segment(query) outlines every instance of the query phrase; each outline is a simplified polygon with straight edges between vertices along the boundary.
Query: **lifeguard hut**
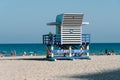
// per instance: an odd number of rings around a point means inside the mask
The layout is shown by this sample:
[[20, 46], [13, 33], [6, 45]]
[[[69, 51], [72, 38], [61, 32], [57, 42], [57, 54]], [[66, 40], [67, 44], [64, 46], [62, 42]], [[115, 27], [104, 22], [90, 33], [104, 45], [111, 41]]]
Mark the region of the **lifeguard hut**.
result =
[[89, 50], [90, 38], [90, 34], [82, 34], [82, 26], [85, 25], [89, 24], [89, 22], [83, 22], [83, 18], [84, 14], [82, 13], [62, 13], [64, 14], [57, 15], [56, 20], [56, 22], [51, 22], [46, 24], [49, 25], [55, 25], [56, 27], [56, 34], [48, 33], [50, 34], [43, 35], [43, 44], [47, 45], [46, 46], [46, 55], [47, 59], [51, 60], [68, 59], [66, 60], [82, 59], [90, 59], [89, 56]]

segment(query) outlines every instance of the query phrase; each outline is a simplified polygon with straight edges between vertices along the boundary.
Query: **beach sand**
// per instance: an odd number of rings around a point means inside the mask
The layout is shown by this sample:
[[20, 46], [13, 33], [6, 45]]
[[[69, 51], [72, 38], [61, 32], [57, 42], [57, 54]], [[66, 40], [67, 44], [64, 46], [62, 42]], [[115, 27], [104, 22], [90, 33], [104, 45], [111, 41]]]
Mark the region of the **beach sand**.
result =
[[[10, 58], [5, 57], [1, 57], [0, 60], [0, 80], [120, 80], [120, 55], [115, 55], [113, 56], [90, 56], [91, 58], [91, 60], [83, 60], [77, 59], [73, 61], [65, 60], [50, 61], [46, 61], [41, 59], [40, 60], [38, 59], [42, 57], [32, 57], [33, 59], [35, 58], [39, 58], [36, 60], [23, 60], [25, 59], [18, 60], [14, 60], [16, 57], [8, 57]], [[32, 58], [30, 57], [17, 57], [17, 58]]]

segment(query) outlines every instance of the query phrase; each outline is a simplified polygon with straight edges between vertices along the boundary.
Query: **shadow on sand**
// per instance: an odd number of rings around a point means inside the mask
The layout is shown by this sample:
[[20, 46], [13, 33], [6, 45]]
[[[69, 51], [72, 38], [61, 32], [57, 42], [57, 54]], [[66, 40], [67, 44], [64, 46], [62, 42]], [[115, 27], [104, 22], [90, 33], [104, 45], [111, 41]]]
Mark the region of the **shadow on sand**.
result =
[[1, 58], [0, 60], [26, 60], [39, 61], [47, 61], [46, 58], [2, 58], [4, 59]]
[[74, 75], [67, 78], [69, 78], [75, 80], [120, 80], [120, 69], [115, 70], [109, 71], [98, 73], [92, 73], [94, 74], [90, 73], [92, 74], [79, 75]]
[[46, 61], [46, 59], [44, 58], [23, 58], [19, 59], [14, 59], [17, 60], [29, 60], [40, 61]]

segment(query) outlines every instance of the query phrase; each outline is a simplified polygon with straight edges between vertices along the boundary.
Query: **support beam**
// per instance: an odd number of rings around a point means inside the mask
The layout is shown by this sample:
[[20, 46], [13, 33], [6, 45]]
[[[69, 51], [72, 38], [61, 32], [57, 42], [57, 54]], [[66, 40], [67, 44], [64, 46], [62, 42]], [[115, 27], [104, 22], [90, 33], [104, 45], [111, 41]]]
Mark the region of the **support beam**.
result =
[[70, 54], [69, 52], [69, 57], [73, 56], [72, 55], [71, 51], [72, 49], [71, 45], [70, 47], [69, 45]]

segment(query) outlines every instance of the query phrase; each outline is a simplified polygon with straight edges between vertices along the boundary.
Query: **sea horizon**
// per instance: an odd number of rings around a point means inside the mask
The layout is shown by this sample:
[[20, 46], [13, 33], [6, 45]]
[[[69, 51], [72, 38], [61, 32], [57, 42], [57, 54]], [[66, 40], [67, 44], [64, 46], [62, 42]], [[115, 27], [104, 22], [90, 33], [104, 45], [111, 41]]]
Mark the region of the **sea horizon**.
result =
[[[116, 43], [114, 44], [120, 43], [120, 42], [93, 42], [89, 44], [97, 44], [95, 43], [100, 44], [111, 44], [114, 43], [112, 44]], [[33, 42], [27, 43], [28, 42], [23, 43], [25, 42], [21, 43], [22, 42], [18, 43], [0, 43], [1, 44], [44, 44], [42, 43], [33, 43], [35, 42], [31, 43]]]

